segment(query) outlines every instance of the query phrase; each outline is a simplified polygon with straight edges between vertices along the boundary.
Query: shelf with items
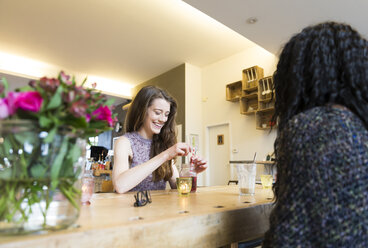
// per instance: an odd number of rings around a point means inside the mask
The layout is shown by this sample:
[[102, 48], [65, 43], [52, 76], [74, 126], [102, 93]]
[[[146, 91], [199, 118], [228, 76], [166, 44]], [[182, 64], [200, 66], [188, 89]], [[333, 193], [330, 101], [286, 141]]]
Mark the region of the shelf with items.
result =
[[272, 76], [271, 76], [260, 79], [259, 82], [258, 100], [259, 102], [259, 111], [270, 111], [274, 110], [275, 106], [275, 97], [273, 87], [274, 89], [273, 78]]
[[267, 108], [269, 109], [265, 109], [257, 111], [256, 112], [256, 129], [261, 130], [271, 129], [271, 126], [275, 126], [275, 123], [272, 122], [272, 117], [274, 113], [274, 108]]
[[258, 80], [261, 78], [263, 78], [263, 68], [256, 66], [254, 66], [243, 70], [242, 73], [242, 89], [245, 91], [252, 91], [257, 89], [258, 91]]
[[267, 76], [269, 77], [261, 78], [259, 81], [259, 88], [258, 92], [259, 96], [258, 97], [260, 102], [265, 102], [270, 101], [275, 98], [272, 95], [274, 91], [273, 88], [273, 77], [271, 76]]
[[239, 101], [239, 100], [242, 95], [242, 81], [238, 81], [226, 85], [226, 100], [234, 102]]
[[263, 68], [256, 66], [255, 66], [242, 70], [242, 80], [226, 85], [226, 100], [234, 102], [239, 101], [240, 105], [240, 113], [244, 115], [255, 115], [256, 119], [256, 129], [263, 130], [269, 129], [270, 127], [274, 125], [271, 121], [275, 107], [275, 102], [274, 87], [273, 76], [264, 77], [264, 73]]
[[240, 113], [243, 114], [247, 115], [254, 114], [258, 109], [258, 98], [248, 98], [242, 97], [240, 101]]

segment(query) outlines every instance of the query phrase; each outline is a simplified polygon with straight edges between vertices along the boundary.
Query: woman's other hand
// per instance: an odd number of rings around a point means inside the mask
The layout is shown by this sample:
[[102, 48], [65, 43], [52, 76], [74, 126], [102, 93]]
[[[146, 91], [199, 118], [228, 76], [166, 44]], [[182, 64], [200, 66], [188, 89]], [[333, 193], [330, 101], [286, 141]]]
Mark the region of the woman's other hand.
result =
[[195, 156], [193, 156], [192, 159], [192, 163], [194, 163], [195, 169], [195, 170], [197, 174], [202, 172], [207, 169], [207, 161], [203, 160], [202, 158]]

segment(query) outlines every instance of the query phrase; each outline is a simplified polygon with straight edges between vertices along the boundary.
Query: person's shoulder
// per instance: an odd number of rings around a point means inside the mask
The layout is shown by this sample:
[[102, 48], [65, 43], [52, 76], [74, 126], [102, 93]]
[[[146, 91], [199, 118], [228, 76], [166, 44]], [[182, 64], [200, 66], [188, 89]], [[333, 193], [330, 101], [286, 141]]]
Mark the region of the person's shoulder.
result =
[[311, 127], [312, 128], [321, 123], [325, 123], [328, 119], [326, 113], [326, 109], [322, 107], [315, 107], [299, 113], [295, 115], [288, 121], [287, 126], [286, 124], [287, 129], [297, 129], [299, 128], [304, 130], [309, 128]]
[[122, 146], [128, 146], [126, 145], [130, 146], [130, 140], [124, 135], [122, 136], [120, 136], [115, 142], [116, 145], [120, 146], [124, 145]]
[[327, 106], [318, 106], [299, 113], [294, 116], [290, 119], [289, 124], [293, 125], [298, 124], [305, 124], [312, 123], [315, 125], [329, 123], [333, 120], [342, 118], [341, 117], [341, 110]]
[[132, 156], [131, 141], [124, 135], [120, 137], [115, 141], [114, 148], [114, 153], [124, 154], [124, 152], [128, 152], [126, 153], [130, 156]]
[[319, 134], [332, 135], [337, 134], [340, 136], [345, 133], [352, 129], [360, 129], [363, 127], [358, 117], [354, 115], [351, 111], [345, 108], [338, 108], [330, 106], [319, 106], [307, 110], [298, 114], [291, 118], [287, 125], [286, 130], [294, 132], [303, 133], [307, 133], [310, 135]]

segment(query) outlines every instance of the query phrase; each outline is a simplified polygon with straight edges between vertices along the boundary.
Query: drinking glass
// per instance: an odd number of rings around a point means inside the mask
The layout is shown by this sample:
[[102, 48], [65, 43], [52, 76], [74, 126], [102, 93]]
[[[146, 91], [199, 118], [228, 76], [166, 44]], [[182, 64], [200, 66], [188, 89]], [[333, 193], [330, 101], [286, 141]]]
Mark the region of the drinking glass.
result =
[[263, 189], [270, 189], [272, 186], [273, 180], [273, 176], [270, 174], [262, 174], [261, 177], [261, 183], [263, 187]]
[[240, 196], [241, 195], [254, 195], [255, 191], [256, 168], [256, 163], [247, 163], [245, 164], [237, 164], [238, 183]]
[[185, 196], [189, 195], [190, 191], [191, 191], [192, 183], [192, 178], [190, 177], [178, 177], [180, 178], [176, 178], [177, 189], [180, 196]]

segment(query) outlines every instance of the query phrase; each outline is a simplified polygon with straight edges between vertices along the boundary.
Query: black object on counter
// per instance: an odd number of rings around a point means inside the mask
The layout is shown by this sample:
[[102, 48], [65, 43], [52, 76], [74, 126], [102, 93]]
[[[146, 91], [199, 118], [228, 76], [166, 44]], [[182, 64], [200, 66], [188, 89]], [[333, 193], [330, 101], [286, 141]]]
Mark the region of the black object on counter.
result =
[[91, 146], [91, 153], [90, 157], [94, 159], [94, 161], [98, 161], [99, 159], [104, 160], [105, 160], [106, 157], [108, 152], [108, 149], [102, 146]]

